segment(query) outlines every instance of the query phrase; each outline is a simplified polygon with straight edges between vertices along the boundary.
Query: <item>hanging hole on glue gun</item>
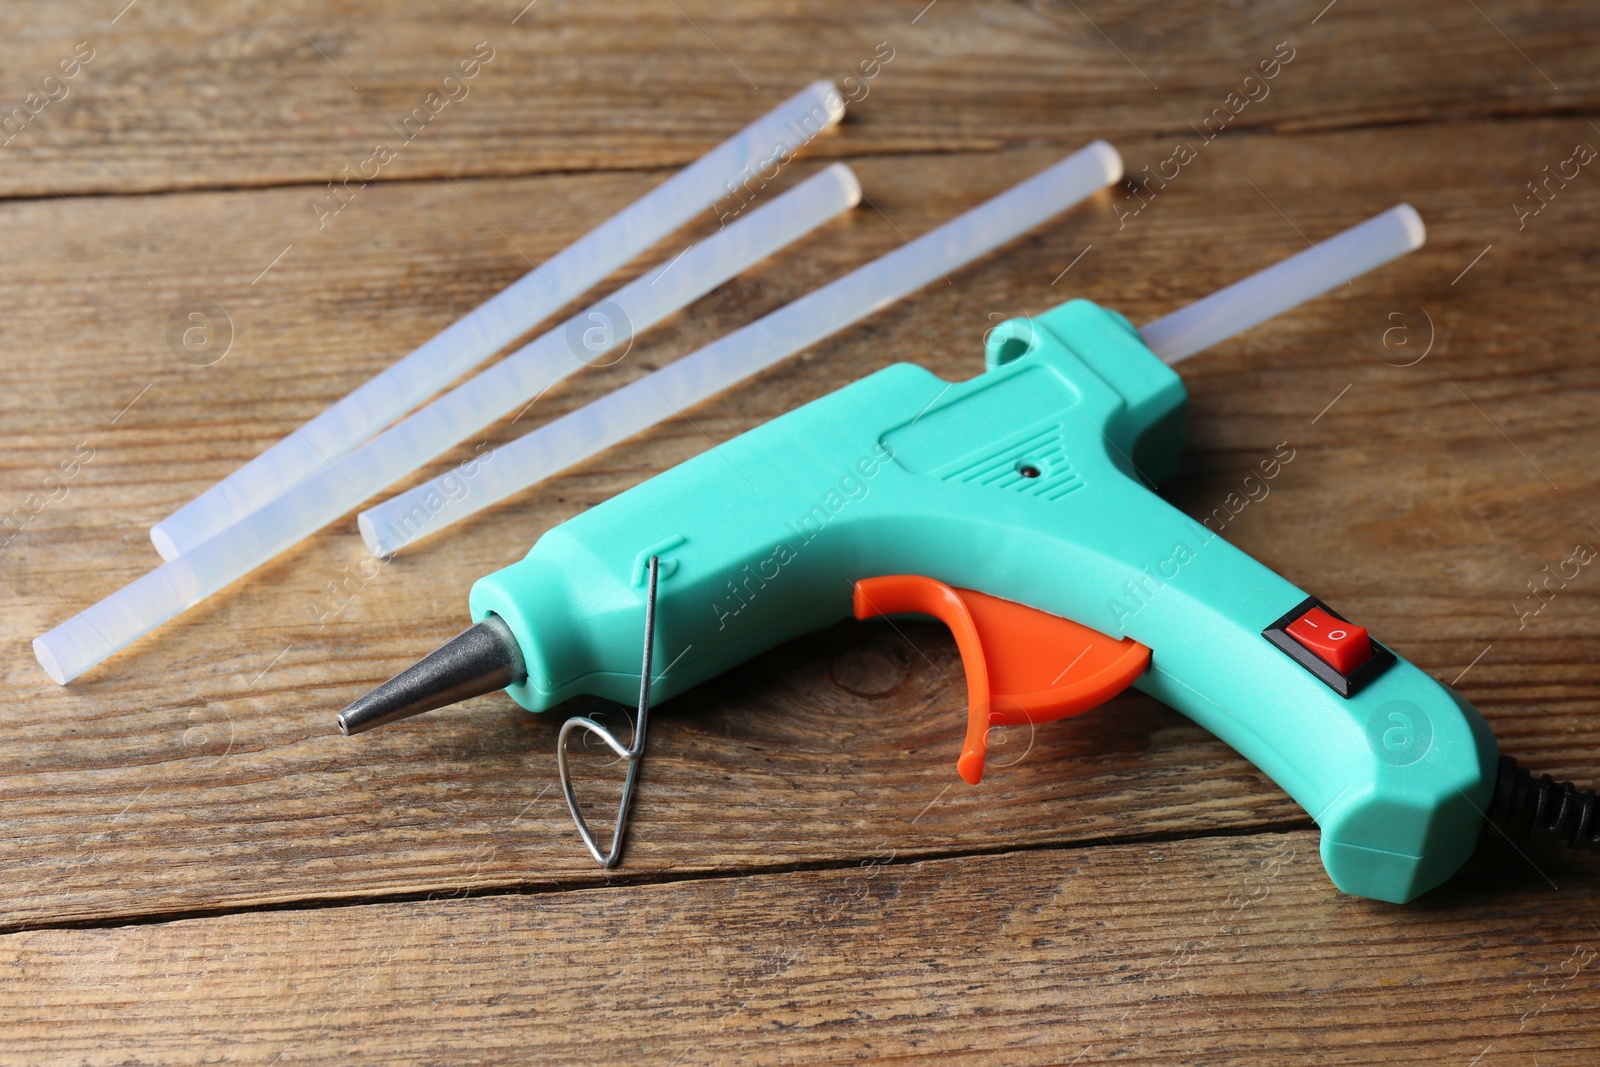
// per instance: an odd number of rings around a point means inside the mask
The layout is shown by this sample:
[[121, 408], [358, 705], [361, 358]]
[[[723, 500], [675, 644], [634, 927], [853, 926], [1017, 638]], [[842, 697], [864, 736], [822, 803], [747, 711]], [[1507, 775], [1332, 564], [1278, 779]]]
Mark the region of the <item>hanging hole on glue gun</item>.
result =
[[1000, 367], [1026, 355], [1032, 346], [1031, 336], [1020, 335], [1013, 330], [1009, 336], [1003, 336], [993, 344], [992, 364]]

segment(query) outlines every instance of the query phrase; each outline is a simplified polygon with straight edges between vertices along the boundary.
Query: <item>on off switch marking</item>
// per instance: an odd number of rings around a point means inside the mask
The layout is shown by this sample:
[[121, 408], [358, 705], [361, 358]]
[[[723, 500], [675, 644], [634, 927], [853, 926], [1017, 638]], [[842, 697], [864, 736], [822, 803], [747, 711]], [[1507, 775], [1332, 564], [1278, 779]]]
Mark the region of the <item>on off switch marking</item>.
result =
[[1296, 640], [1341, 674], [1349, 675], [1372, 655], [1371, 643], [1365, 628], [1336, 618], [1320, 607], [1313, 607], [1287, 626], [1287, 632]]
[[1397, 662], [1397, 657], [1382, 645], [1371, 640], [1366, 629], [1342, 618], [1314, 597], [1307, 598], [1262, 631], [1262, 636], [1343, 697], [1350, 698]]

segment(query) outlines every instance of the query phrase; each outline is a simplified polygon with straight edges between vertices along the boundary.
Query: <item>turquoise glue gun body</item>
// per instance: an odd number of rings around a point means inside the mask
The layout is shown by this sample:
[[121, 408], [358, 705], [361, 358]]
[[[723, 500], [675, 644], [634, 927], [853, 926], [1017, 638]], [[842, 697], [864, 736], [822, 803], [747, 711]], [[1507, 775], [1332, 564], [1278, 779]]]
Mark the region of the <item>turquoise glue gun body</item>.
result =
[[1150, 488], [1177, 470], [1187, 398], [1182, 383], [1121, 316], [1081, 299], [991, 331], [984, 374], [953, 385], [912, 364], [893, 365], [687, 461], [545, 533], [523, 560], [476, 582], [470, 597], [474, 621], [495, 615], [508, 624], [523, 654], [527, 676], [508, 690], [523, 707], [540, 711], [585, 692], [630, 704], [639, 690], [638, 646], [649, 558], [658, 557], [656, 662], [670, 665], [650, 686], [654, 700], [666, 699], [782, 642], [847, 618], [918, 611], [949, 622], [962, 652], [972, 708], [959, 771], [970, 782], [981, 776], [985, 734], [991, 724], [1049, 720], [1088, 709], [1130, 684], [1181, 712], [1232, 746], [1287, 791], [1320, 825], [1323, 866], [1341, 891], [1401, 903], [1448, 879], [1472, 851], [1493, 790], [1497, 746], [1481, 716], [1455, 693], [1156, 495]]

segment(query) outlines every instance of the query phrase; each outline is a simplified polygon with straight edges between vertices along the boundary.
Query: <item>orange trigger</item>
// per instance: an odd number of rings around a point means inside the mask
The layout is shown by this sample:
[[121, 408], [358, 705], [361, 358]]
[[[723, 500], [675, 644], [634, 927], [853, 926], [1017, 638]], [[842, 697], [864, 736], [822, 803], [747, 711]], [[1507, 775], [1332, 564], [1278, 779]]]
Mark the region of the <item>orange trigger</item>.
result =
[[1150, 649], [1129, 638], [1118, 640], [1066, 619], [973, 590], [957, 589], [930, 578], [911, 574], [862, 579], [855, 584], [854, 613], [858, 619], [905, 613], [929, 614], [950, 627], [962, 657], [968, 684], [968, 728], [957, 772], [971, 785], [981, 781], [989, 728], [1052, 721], [1093, 709], [1127, 688], [1149, 665]]

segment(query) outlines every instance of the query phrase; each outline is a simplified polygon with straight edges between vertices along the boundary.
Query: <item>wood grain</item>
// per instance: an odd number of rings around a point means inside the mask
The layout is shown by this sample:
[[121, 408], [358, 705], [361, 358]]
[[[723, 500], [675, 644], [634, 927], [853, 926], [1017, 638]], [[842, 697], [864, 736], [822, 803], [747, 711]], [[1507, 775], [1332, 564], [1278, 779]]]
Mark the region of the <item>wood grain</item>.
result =
[[[131, 6], [17, 3], [0, 10], [0, 118], [82, 39], [96, 55], [0, 154], [0, 606], [0, 809], [9, 891], [0, 903], [0, 1062], [486, 1062], [888, 1060], [1176, 1063], [1595, 1062], [1594, 862], [1518, 854], [1494, 839], [1460, 879], [1403, 910], [1338, 896], [1325, 882], [1306, 815], [1241, 758], [1180, 716], [1136, 694], [1066, 723], [1002, 734], [981, 788], [955, 779], [965, 689], [954, 645], [939, 627], [842, 624], [767, 654], [660, 708], [625, 867], [603, 876], [580, 849], [553, 778], [557, 716], [530, 717], [496, 695], [354, 740], [333, 735], [333, 711], [458, 631], [470, 582], [516, 558], [547, 528], [719, 442], [898, 359], [958, 380], [977, 371], [981, 334], [996, 322], [1085, 295], [1145, 322], [1404, 199], [1428, 221], [1425, 249], [1182, 365], [1192, 401], [1186, 462], [1163, 492], [1191, 515], [1211, 515], [1280, 444], [1295, 457], [1222, 531], [1232, 542], [1347, 613], [1485, 711], [1504, 749], [1538, 769], [1591, 784], [1600, 761], [1600, 579], [1589, 567], [1541, 601], [1528, 591], [1580, 543], [1600, 546], [1595, 291], [1600, 187], [1587, 167], [1518, 225], [1533, 183], [1599, 134], [1600, 18], [1592, 4], [1264, 2], [1216, 13], [1177, 3], [574, 4], [247, 4], [215, 9], [144, 1]], [[1184, 143], [1196, 152], [1174, 179], [1116, 191], [745, 385], [416, 547], [367, 580], [351, 515], [63, 690], [36, 668], [30, 638], [155, 565], [148, 526], [802, 84], [855, 69], [883, 41], [895, 51], [844, 124], [781, 174], [775, 192], [837, 158], [855, 167], [872, 202], [668, 320], [615, 366], [578, 375], [484, 437], [505, 441], [773, 309], [1103, 135], [1143, 181]], [[460, 99], [321, 230], [308, 202], [483, 39], [497, 51]], [[181, 363], [167, 338], [173, 309], [198, 299], [226, 310], [232, 347], [214, 366]], [[1194, 130], [1284, 40], [1295, 56], [1215, 141]], [[587, 803], [615, 798], [620, 771], [592, 752], [578, 761]], [[710, 210], [605, 287], [664, 261], [717, 225]]]
[[1600, 1051], [1592, 1020], [1600, 1005], [1593, 877], [1548, 866], [1563, 886], [1554, 890], [1514, 852], [1478, 862], [1473, 883], [1444, 891], [1420, 906], [1394, 907], [1331, 893], [1308, 832], [1047, 851], [588, 891], [246, 914], [114, 929], [36, 931], [0, 937], [0, 1011], [14, 1020], [5, 1057], [93, 1063], [315, 1063], [351, 1055], [392, 1064], [656, 1062], [664, 1064], [933, 1061], [969, 1064], [1440, 1064], [1539, 1062], [1546, 1067], [1591, 1065]]
[[[223, 7], [139, 3], [111, 22], [121, 4], [31, 0], [0, 11], [0, 69], [8, 71], [0, 106], [17, 107], [79, 42], [88, 42], [96, 57], [0, 151], [0, 193], [22, 196], [326, 183], [368, 157], [379, 140], [397, 149], [380, 181], [681, 165], [816, 77], [833, 77], [861, 105], [823, 151], [846, 154], [992, 150], [1021, 142], [1189, 133], [1218, 108], [1239, 109], [1228, 124], [1234, 131], [1341, 127], [1457, 119], [1593, 112], [1600, 101], [1600, 77], [1591, 58], [1600, 43], [1600, 11], [1578, 0], [1546, 8], [1529, 0], [1501, 0], [1481, 14], [1469, 4], [1400, 5], [1347, 0], [1318, 17], [1320, 5], [1291, 0], [1256, 2], [1224, 19], [1171, 0], [938, 3], [881, 0], [845, 5], [567, 0], [484, 0], [450, 5], [262, 2]], [[482, 42], [494, 57], [408, 142], [394, 130]], [[1265, 86], [1244, 82], [1285, 43], [1293, 61]], [[1243, 107], [1226, 102], [1230, 93], [1260, 97]]]
[[[570, 210], [587, 198], [614, 204], [652, 175], [563, 176], [468, 184], [394, 186], [334, 245], [285, 259], [254, 287], [246, 277], [295, 192], [238, 192], [84, 202], [108, 238], [149, 266], [150, 286], [59, 201], [0, 207], [13, 232], [56, 235], [55, 260], [5, 276], [13, 354], [50, 346], [49, 361], [19, 361], [7, 405], [7, 499], [20, 500], [82, 440], [96, 450], [64, 498], [40, 512], [5, 550], [9, 640], [4, 792], [15, 892], [0, 906], [11, 925], [181, 912], [287, 901], [602, 881], [573, 839], [553, 776], [554, 718], [528, 717], [499, 696], [355, 740], [331, 737], [331, 712], [457, 631], [470, 582], [520, 555], [542, 529], [708, 446], [893, 360], [912, 358], [953, 379], [973, 373], [977, 338], [991, 322], [1076, 294], [1097, 298], [1143, 321], [1285, 254], [1391, 203], [1402, 188], [1433, 225], [1431, 244], [1408, 259], [1185, 365], [1193, 397], [1188, 466], [1168, 491], [1191, 514], [1209, 514], [1280, 441], [1296, 451], [1269, 494], [1223, 531], [1243, 548], [1343, 608], [1482, 707], [1511, 753], [1582, 781], [1600, 761], [1595, 587], [1578, 580], [1525, 624], [1514, 609], [1543, 568], [1593, 539], [1596, 366], [1570, 357], [1595, 345], [1596, 325], [1551, 294], [1586, 283], [1593, 191], [1577, 186], [1520, 234], [1510, 209], [1481, 195], [1483, 174], [1526, 172], [1572, 135], [1568, 119], [1241, 139], [1215, 148], [1118, 229], [1132, 194], [1110, 195], [915, 301], [404, 556], [332, 601], [325, 589], [359, 571], [362, 549], [348, 518], [65, 690], [43, 679], [27, 650], [30, 637], [153, 565], [146, 526], [526, 267], [607, 209]], [[850, 623], [768, 655], [662, 709], [626, 876], [845, 862], [889, 848], [926, 855], [1138, 835], [1304, 825], [1302, 813], [1238, 757], [1175, 714], [1132, 694], [1092, 716], [1006, 739], [1017, 759], [973, 791], [952, 776], [965, 693], [953, 644], [932, 624], [904, 632]], [[792, 297], [1047, 163], [1060, 148], [855, 162], [875, 205], [709, 297], [615, 367], [577, 377], [491, 437], [501, 441]], [[239, 349], [211, 368], [183, 366], [163, 346], [166, 304], [199, 292], [232, 309]], [[1347, 158], [1387, 159], [1385, 171], [1351, 175], [1333, 199], [1321, 179]], [[1383, 344], [1399, 312], [1423, 345], [1426, 314], [1437, 332], [1432, 353]], [[38, 281], [88, 260], [94, 278], [38, 301]], [[1159, 156], [1165, 141], [1126, 142], [1129, 161]], [[617, 776], [596, 767], [589, 785], [598, 804]], [[61, 316], [85, 326], [49, 342]], [[506, 230], [491, 240], [473, 203]], [[198, 234], [227, 234], [187, 259]]]

